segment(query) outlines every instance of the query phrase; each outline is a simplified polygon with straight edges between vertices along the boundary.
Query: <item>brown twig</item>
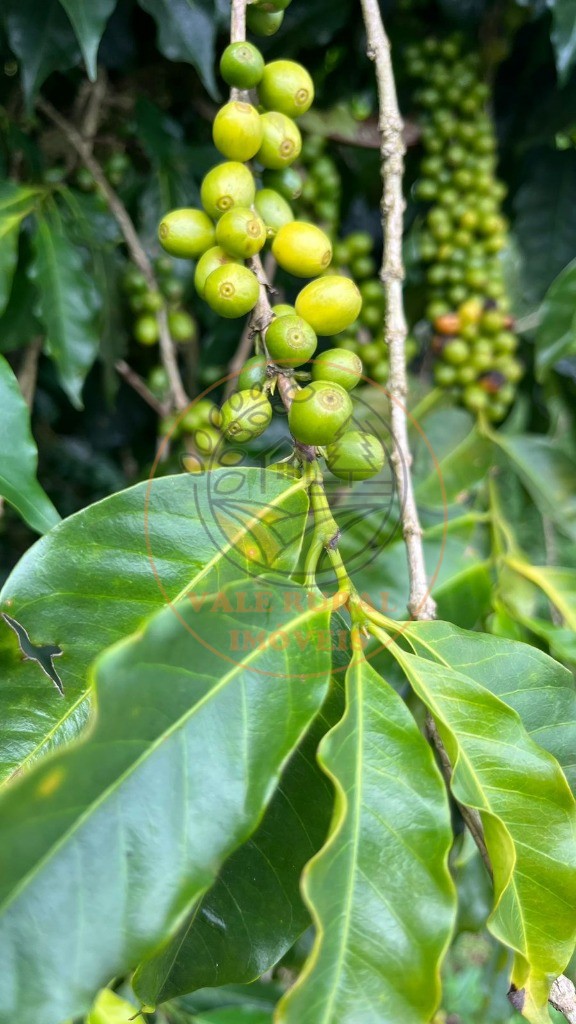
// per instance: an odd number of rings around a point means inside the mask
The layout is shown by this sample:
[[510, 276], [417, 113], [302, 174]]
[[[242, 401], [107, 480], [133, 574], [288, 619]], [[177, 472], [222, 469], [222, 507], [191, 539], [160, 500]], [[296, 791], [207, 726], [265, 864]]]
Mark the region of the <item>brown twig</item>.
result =
[[156, 397], [149, 389], [138, 373], [123, 360], [119, 360], [115, 362], [115, 368], [118, 373], [160, 417], [164, 416], [167, 411], [166, 407]]
[[[37, 101], [38, 109], [56, 125], [74, 149], [95, 180], [121, 230], [132, 260], [145, 277], [149, 289], [157, 291], [158, 287], [151, 262], [143, 247], [132, 221], [124, 205], [106, 178], [100, 165], [92, 155], [91, 147], [73, 125], [46, 100], [41, 97]], [[163, 308], [156, 314], [158, 319], [160, 352], [162, 362], [168, 377], [171, 400], [171, 405], [177, 409], [185, 409], [190, 402], [183, 385], [178, 366], [173, 342], [169, 332], [166, 312]]]
[[390, 375], [388, 388], [391, 399], [391, 422], [394, 448], [392, 460], [401, 506], [402, 526], [407, 552], [410, 581], [409, 611], [413, 617], [425, 620], [435, 617], [435, 604], [429, 593], [422, 543], [422, 532], [415, 500], [410, 469], [412, 460], [408, 440], [406, 405], [407, 383], [405, 348], [407, 329], [403, 303], [403, 286], [404, 272], [402, 254], [404, 198], [402, 191], [404, 147], [402, 135], [403, 123], [399, 111], [389, 43], [383, 24], [377, 0], [361, 0], [368, 45], [366, 52], [375, 65], [379, 103], [379, 125], [381, 136], [381, 169], [383, 181], [382, 214], [384, 246], [381, 276], [386, 297], [385, 336], [389, 351]]
[[37, 378], [38, 363], [44, 339], [41, 335], [32, 340], [26, 349], [17, 375], [20, 388], [28, 409], [32, 409]]

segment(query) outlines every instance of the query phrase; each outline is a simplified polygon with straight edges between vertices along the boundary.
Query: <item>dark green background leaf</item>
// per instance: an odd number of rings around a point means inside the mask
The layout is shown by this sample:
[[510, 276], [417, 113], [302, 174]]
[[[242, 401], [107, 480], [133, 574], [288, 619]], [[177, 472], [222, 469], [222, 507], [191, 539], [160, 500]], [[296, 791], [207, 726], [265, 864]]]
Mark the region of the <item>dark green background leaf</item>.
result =
[[60, 516], [36, 479], [37, 449], [31, 433], [29, 413], [16, 378], [6, 360], [0, 355], [0, 448], [2, 452], [0, 467], [0, 494], [14, 506], [33, 530], [42, 534], [58, 523]]
[[576, 260], [573, 260], [558, 276], [549, 288], [544, 300], [541, 312], [541, 318], [536, 334], [535, 344], [536, 364], [539, 380], [544, 379], [551, 368], [561, 359], [576, 354]]
[[93, 80], [96, 78], [96, 65], [98, 49], [107, 21], [116, 5], [116, 0], [60, 0], [70, 19], [82, 51], [89, 77]]
[[171, 61], [182, 61], [192, 64], [197, 70], [204, 84], [211, 96], [218, 98], [218, 90], [214, 76], [215, 45], [216, 31], [213, 11], [198, 0], [139, 0], [140, 6], [154, 17], [158, 27], [158, 46], [162, 53]]
[[552, 27], [551, 38], [554, 48], [559, 80], [561, 84], [565, 84], [576, 61], [576, 7], [572, 0], [547, 0], [547, 5], [552, 11]]
[[80, 53], [72, 28], [59, 0], [44, 0], [40, 3], [35, 0], [4, 0], [2, 12], [5, 18], [8, 37], [11, 49], [21, 62], [22, 83], [27, 102], [30, 107], [40, 87], [53, 71], [74, 67], [80, 61]]

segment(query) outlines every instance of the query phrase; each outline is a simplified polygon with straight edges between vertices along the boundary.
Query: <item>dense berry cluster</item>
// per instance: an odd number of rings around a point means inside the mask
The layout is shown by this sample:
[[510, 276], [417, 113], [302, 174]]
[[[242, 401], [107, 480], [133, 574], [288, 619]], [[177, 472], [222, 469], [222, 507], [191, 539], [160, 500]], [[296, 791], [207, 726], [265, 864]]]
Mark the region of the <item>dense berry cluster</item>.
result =
[[305, 169], [300, 201], [305, 215], [313, 217], [321, 223], [332, 237], [336, 234], [339, 223], [342, 187], [340, 174], [336, 162], [326, 151], [326, 138], [318, 135], [308, 135], [303, 144], [300, 159]]
[[166, 309], [170, 334], [175, 342], [185, 344], [197, 339], [197, 324], [191, 315], [181, 307], [184, 290], [181, 282], [173, 273], [171, 261], [161, 256], [155, 263], [155, 273], [160, 290], [151, 290], [148, 286], [145, 276], [138, 268], [132, 265], [126, 270], [123, 280], [123, 288], [127, 295], [130, 308], [135, 317], [133, 327], [133, 336], [138, 343], [145, 346], [153, 346], [159, 342], [159, 327], [156, 315], [161, 309]]
[[518, 341], [512, 332], [500, 255], [507, 242], [507, 221], [500, 210], [506, 187], [495, 177], [496, 143], [492, 124], [486, 109], [490, 89], [480, 78], [480, 61], [477, 53], [464, 53], [461, 39], [455, 35], [440, 41], [430, 38], [406, 49], [406, 71], [420, 83], [414, 99], [422, 111], [422, 143], [425, 151], [414, 193], [427, 207], [419, 237], [420, 256], [425, 265], [428, 294], [427, 317], [434, 327], [435, 381], [441, 386], [453, 389], [466, 407], [474, 412], [484, 411], [491, 419], [500, 420], [506, 413], [523, 370], [514, 355]]
[[[301, 449], [321, 449], [333, 474], [349, 481], [368, 477], [381, 470], [385, 456], [378, 439], [357, 431], [347, 431], [353, 412], [350, 392], [361, 378], [363, 366], [357, 354], [339, 347], [327, 350], [314, 360], [319, 336], [333, 337], [349, 329], [362, 312], [362, 295], [352, 278], [330, 271], [334, 251], [328, 234], [314, 223], [295, 219], [291, 204], [302, 183], [292, 166], [301, 152], [301, 137], [295, 119], [310, 108], [315, 90], [306, 68], [290, 60], [277, 60], [266, 64], [254, 44], [239, 41], [225, 48], [220, 65], [223, 78], [235, 90], [242, 90], [242, 99], [232, 99], [217, 112], [213, 127], [214, 144], [226, 160], [209, 170], [200, 186], [202, 209], [179, 209], [166, 214], [159, 227], [160, 243], [170, 255], [197, 260], [194, 277], [196, 291], [218, 315], [233, 319], [252, 312], [261, 294], [261, 285], [249, 261], [268, 245], [279, 267], [296, 278], [307, 280], [291, 306], [273, 306], [272, 318], [257, 340], [257, 351], [240, 372], [237, 390], [225, 401], [219, 413], [212, 412], [209, 424], [189, 424], [199, 453], [199, 430], [208, 436], [206, 455], [213, 455], [222, 436], [233, 445], [244, 444], [261, 435], [271, 423], [273, 409], [270, 400], [280, 374], [290, 378], [291, 394], [288, 422], [298, 452], [308, 460], [313, 453]], [[268, 1], [248, 8], [250, 28], [255, 16], [279, 14], [280, 3]], [[294, 370], [300, 380], [310, 381], [300, 388]], [[312, 360], [310, 371], [299, 369]]]

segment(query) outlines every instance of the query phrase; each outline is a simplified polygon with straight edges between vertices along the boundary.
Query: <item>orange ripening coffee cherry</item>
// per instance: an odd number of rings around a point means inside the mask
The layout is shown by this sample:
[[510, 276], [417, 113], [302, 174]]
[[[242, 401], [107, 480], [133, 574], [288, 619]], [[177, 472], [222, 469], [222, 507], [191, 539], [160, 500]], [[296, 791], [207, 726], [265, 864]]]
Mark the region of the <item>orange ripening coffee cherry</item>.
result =
[[283, 269], [299, 277], [315, 277], [323, 272], [330, 264], [332, 257], [332, 246], [329, 238], [321, 229], [312, 224], [300, 221], [292, 221], [279, 228], [272, 244], [272, 252], [278, 263]]
[[175, 257], [196, 259], [207, 249], [214, 244], [214, 224], [203, 210], [185, 208], [173, 210], [164, 217], [160, 223], [158, 231], [159, 240], [166, 252]]
[[263, 132], [260, 116], [255, 108], [250, 104], [237, 101], [231, 101], [223, 106], [217, 114], [213, 124], [213, 138], [216, 148], [230, 160], [239, 161], [247, 161], [255, 155], [261, 145]]
[[447, 313], [436, 318], [434, 322], [434, 329], [438, 334], [449, 335], [458, 334], [460, 327], [460, 319], [457, 313]]

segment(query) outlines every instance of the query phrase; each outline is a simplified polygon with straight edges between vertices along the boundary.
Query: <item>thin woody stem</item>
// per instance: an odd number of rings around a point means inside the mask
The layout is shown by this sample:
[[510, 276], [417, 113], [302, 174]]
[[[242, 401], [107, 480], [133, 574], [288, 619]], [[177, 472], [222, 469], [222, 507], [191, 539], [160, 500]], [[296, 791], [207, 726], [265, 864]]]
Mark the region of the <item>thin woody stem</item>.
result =
[[[64, 117], [44, 98], [40, 97], [37, 101], [38, 109], [58, 127], [90, 172], [105, 198], [109, 208], [120, 228], [132, 260], [142, 273], [150, 290], [159, 290], [151, 261], [143, 247], [133, 223], [124, 205], [115, 191], [110, 185], [100, 165], [93, 155], [91, 147], [71, 122]], [[189, 406], [189, 400], [183, 385], [178, 366], [173, 342], [169, 330], [166, 312], [163, 308], [156, 315], [158, 320], [160, 353], [162, 362], [168, 378], [172, 407], [180, 410]]]

